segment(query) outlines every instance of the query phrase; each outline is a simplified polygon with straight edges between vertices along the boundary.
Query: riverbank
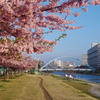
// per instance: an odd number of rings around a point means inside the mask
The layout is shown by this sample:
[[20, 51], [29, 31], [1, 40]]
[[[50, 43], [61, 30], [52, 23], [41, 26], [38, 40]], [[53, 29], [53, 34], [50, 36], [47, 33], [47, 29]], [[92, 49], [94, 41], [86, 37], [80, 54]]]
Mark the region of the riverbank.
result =
[[52, 73], [53, 74], [64, 76], [67, 74], [67, 75], [71, 75], [76, 79], [88, 81], [98, 83], [100, 83], [100, 76], [98, 75], [85, 74], [77, 73], [70, 73], [72, 72], [68, 73], [70, 72], [64, 72], [61, 71]]
[[9, 80], [5, 82], [4, 81], [0, 81], [0, 100], [99, 100], [96, 98], [92, 97], [89, 95], [85, 93], [84, 93], [80, 90], [76, 89], [70, 85], [63, 82], [62, 81], [52, 77], [53, 76], [47, 75], [49, 76], [43, 75], [25, 75], [18, 77], [15, 79]]
[[90, 75], [95, 75], [100, 76], [100, 71], [88, 72], [89, 71], [83, 72], [77, 71], [79, 72], [75, 72], [77, 73]]
[[84, 80], [74, 79], [73, 80], [71, 79], [69, 80], [67, 79], [63, 76], [55, 74], [51, 74], [51, 76], [64, 82], [70, 85], [79, 90], [80, 90], [85, 93], [96, 98], [98, 98], [98, 100], [100, 100], [100, 83], [89, 82]]

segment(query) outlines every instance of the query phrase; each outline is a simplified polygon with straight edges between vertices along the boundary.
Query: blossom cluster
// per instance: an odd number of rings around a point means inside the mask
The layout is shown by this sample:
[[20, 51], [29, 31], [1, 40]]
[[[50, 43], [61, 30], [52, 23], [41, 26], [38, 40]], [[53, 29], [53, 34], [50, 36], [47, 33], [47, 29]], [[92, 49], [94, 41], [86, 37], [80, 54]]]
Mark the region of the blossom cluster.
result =
[[[23, 52], [27, 54], [34, 53], [43, 53], [47, 51], [53, 51], [53, 47], [57, 44], [57, 42], [52, 40], [46, 40], [43, 38], [44, 34], [44, 28], [45, 28], [51, 31], [56, 30], [64, 31], [64, 32], [68, 29], [74, 30], [77, 29], [81, 28], [83, 26], [75, 26], [69, 25], [75, 23], [75, 21], [70, 21], [65, 18], [68, 16], [73, 15], [76, 17], [80, 15], [80, 12], [76, 12], [74, 13], [73, 14], [72, 9], [76, 9], [79, 8], [84, 12], [86, 12], [88, 9], [85, 8], [89, 5], [88, 4], [94, 5], [98, 5], [100, 4], [100, 0], [65, 0], [67, 1], [59, 0], [0, 0], [0, 43], [0, 62], [1, 64], [5, 64], [4, 66], [8, 65], [10, 66], [19, 65], [17, 67], [17, 69], [20, 64], [20, 66], [24, 66], [21, 62], [18, 64], [18, 59], [16, 62], [16, 59], [22, 58], [21, 52]], [[65, 17], [60, 16], [65, 13]], [[25, 64], [28, 66], [30, 66], [30, 63], [28, 63], [29, 65]], [[15, 39], [10, 39], [13, 37]]]

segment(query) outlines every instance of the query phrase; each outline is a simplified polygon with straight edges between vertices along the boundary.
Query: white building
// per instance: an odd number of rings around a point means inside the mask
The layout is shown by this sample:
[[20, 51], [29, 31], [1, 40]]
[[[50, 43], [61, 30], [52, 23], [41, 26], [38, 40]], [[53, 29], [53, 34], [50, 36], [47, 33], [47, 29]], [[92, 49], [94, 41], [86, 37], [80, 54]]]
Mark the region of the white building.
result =
[[49, 68], [66, 68], [75, 67], [75, 63], [73, 62], [68, 62], [70, 61], [63, 62], [60, 60], [56, 60], [52, 61], [49, 65], [48, 64]]
[[88, 58], [87, 54], [82, 54], [82, 61], [85, 62], [81, 64], [84, 66], [87, 65], [84, 63], [88, 63]]
[[66, 68], [75, 67], [75, 63], [73, 62], [65, 61], [67, 62], [63, 62], [64, 68]]
[[55, 65], [62, 67], [63, 67], [63, 62], [59, 60], [55, 60], [54, 62], [54, 66]]

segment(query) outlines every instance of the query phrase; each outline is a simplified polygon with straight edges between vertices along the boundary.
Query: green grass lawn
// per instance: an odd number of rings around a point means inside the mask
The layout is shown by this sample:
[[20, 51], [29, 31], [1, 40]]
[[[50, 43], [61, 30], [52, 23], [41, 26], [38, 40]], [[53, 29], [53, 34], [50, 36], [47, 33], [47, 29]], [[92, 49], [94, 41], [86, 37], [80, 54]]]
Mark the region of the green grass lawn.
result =
[[[72, 80], [73, 79], [69, 80], [68, 80], [64, 77], [57, 75], [50, 75], [53, 77], [57, 79], [61, 80], [65, 83], [77, 89], [77, 90], [81, 90], [80, 91], [89, 95], [96, 98], [95, 96], [88, 91], [91, 87], [91, 85], [90, 85], [85, 81], [76, 79]], [[98, 100], [100, 100], [99, 97]], [[63, 81], [64, 80], [66, 81]]]
[[[88, 90], [89, 90], [90, 87], [91, 89], [91, 85], [90, 85], [86, 83], [80, 83], [72, 81], [66, 81], [68, 82], [64, 82], [66, 83], [81, 91], [84, 93], [85, 93], [91, 96], [97, 98], [95, 96], [91, 94]], [[98, 100], [100, 100], [99, 98]]]
[[[48, 76], [42, 76], [44, 77], [40, 76], [44, 79], [44, 87], [46, 87], [46, 88], [50, 94], [53, 98], [55, 100], [99, 100], [97, 99], [92, 97], [85, 93], [84, 93], [80, 90], [76, 89], [70, 85], [69, 85], [64, 82], [62, 82], [62, 81], [52, 77]], [[60, 78], [61, 80], [61, 77]]]
[[0, 81], [0, 100], [45, 100], [44, 97], [44, 95], [38, 84], [39, 84], [40, 80], [40, 79], [34, 76], [24, 75], [19, 77], [18, 77], [14, 79], [10, 79], [10, 80], [6, 82], [2, 81]]
[[40, 78], [39, 78], [40, 76], [43, 80], [43, 85], [44, 87], [48, 92], [53, 99], [54, 100], [99, 100], [95, 98], [94, 98], [71, 86], [57, 79], [50, 76], [38, 75], [24, 75], [19, 77], [18, 77], [14, 79], [11, 79], [5, 82], [4, 81], [0, 81], [0, 100], [47, 100], [44, 97], [44, 95], [42, 89], [41, 89], [39, 84], [40, 82]]

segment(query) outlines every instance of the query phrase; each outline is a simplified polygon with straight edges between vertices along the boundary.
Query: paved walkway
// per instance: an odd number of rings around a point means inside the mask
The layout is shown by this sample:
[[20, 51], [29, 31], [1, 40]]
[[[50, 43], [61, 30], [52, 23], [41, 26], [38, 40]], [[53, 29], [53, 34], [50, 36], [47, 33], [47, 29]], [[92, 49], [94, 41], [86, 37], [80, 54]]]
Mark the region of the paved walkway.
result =
[[[80, 83], [86, 83], [92, 86], [89, 90], [89, 92], [98, 98], [100, 98], [100, 84], [94, 83], [82, 82], [77, 82]], [[67, 80], [60, 80], [63, 81], [69, 81]], [[78, 81], [73, 81], [76, 82]]]
[[92, 83], [87, 83], [93, 86], [89, 89], [89, 92], [96, 96], [96, 97], [100, 98], [100, 85]]

